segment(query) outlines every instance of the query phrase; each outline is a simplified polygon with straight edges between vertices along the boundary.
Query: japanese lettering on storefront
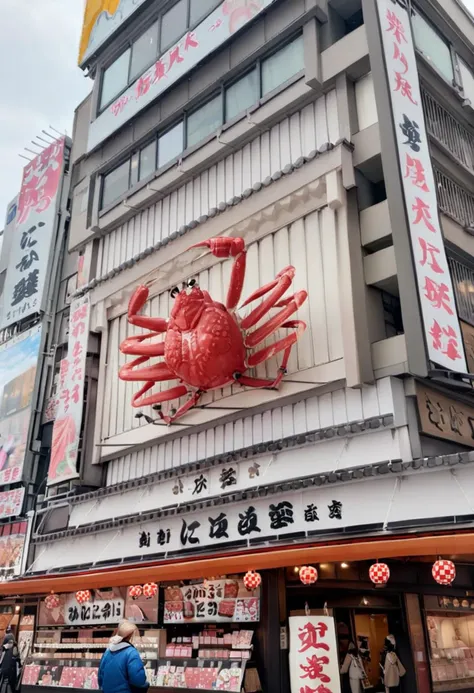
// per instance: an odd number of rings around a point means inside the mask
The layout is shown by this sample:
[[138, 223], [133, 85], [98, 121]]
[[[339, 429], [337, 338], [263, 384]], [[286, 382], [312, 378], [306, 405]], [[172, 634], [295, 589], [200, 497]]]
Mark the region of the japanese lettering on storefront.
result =
[[308, 615], [306, 616], [290, 616], [289, 620], [290, 642], [290, 649], [289, 656], [291, 693], [341, 693], [337, 645], [335, 631], [334, 618], [327, 616]]
[[442, 367], [461, 372], [467, 371], [461, 330], [457, 314], [451, 277], [447, 261], [439, 217], [435, 184], [423, 112], [416, 60], [408, 12], [403, 3], [395, 3], [390, 0], [377, 0], [388, 81], [408, 220], [424, 327], [430, 360]]
[[65, 604], [64, 619], [66, 625], [75, 625], [79, 626], [110, 624], [119, 623], [124, 617], [124, 599], [96, 600], [92, 603], [79, 605], [74, 594], [71, 594]]
[[169, 587], [165, 589], [164, 623], [201, 622], [258, 622], [260, 617], [260, 590], [256, 589], [253, 593], [249, 593], [241, 580], [225, 579], [227, 580], [208, 580], [202, 583], [179, 587]]
[[474, 408], [444, 395], [436, 391], [417, 384], [416, 391], [420, 418], [421, 430], [425, 434], [454, 441], [467, 446], [474, 447]]
[[250, 3], [243, 0], [225, 0], [192, 31], [187, 31], [178, 42], [167, 51], [120, 96], [91, 123], [89, 128], [88, 151], [94, 148], [127, 122], [213, 52], [238, 31], [276, 1], [274, 0], [255, 0]]
[[70, 312], [68, 351], [67, 357], [61, 361], [60, 368], [56, 415], [53, 431], [51, 457], [48, 475], [48, 485], [55, 484], [78, 476], [77, 464], [84, 404], [84, 392], [86, 361], [89, 335], [90, 303], [89, 294], [71, 303]]
[[65, 140], [62, 138], [53, 143], [24, 168], [22, 185], [19, 197], [16, 225], [13, 235], [9, 264], [5, 282], [3, 310], [1, 326], [3, 328], [42, 310], [44, 289], [47, 285], [51, 243], [57, 222], [56, 209], [63, 167]]

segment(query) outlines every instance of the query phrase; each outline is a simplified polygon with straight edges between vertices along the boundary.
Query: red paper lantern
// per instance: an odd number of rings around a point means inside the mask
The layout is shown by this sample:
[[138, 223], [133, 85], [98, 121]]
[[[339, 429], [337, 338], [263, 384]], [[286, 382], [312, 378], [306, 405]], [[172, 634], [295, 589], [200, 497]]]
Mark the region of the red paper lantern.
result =
[[247, 572], [244, 576], [243, 581], [245, 586], [248, 591], [252, 591], [260, 587], [262, 580], [260, 573], [251, 570]]
[[432, 567], [432, 573], [433, 577], [438, 584], [445, 586], [450, 586], [454, 580], [456, 576], [456, 570], [455, 565], [451, 560], [440, 559], [435, 562]]
[[317, 581], [318, 577], [318, 572], [316, 568], [312, 566], [303, 566], [300, 568], [299, 575], [300, 579], [303, 584], [308, 585], [313, 584]]
[[369, 571], [369, 575], [370, 579], [375, 585], [379, 586], [386, 585], [390, 577], [390, 572], [389, 567], [384, 563], [380, 563], [378, 562], [370, 566]]
[[79, 604], [83, 604], [91, 601], [91, 592], [88, 590], [81, 590], [76, 592], [76, 599]]
[[60, 604], [60, 599], [58, 595], [54, 593], [52, 593], [46, 597], [44, 601], [45, 605], [48, 610], [52, 610], [56, 608], [59, 608]]
[[143, 587], [143, 595], [148, 599], [150, 599], [156, 596], [158, 592], [158, 588], [157, 584], [152, 582], [153, 583], [146, 583]]
[[140, 585], [130, 586], [128, 593], [129, 595], [132, 599], [137, 599], [142, 596], [143, 592], [143, 590], [141, 586]]

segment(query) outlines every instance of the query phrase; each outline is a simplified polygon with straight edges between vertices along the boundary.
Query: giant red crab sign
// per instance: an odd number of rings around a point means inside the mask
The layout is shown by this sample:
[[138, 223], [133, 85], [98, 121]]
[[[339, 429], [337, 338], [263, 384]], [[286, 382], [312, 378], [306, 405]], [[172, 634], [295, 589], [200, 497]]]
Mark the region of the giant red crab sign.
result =
[[[287, 266], [279, 272], [274, 280], [252, 293], [241, 307], [265, 296], [264, 300], [245, 317], [241, 319], [235, 312], [240, 299], [245, 276], [246, 256], [245, 244], [242, 238], [218, 237], [197, 244], [191, 247], [207, 247], [214, 256], [221, 258], [234, 257], [234, 262], [225, 305], [216, 301], [192, 279], [180, 292], [176, 287], [171, 293], [175, 301], [169, 320], [145, 316], [138, 314], [147, 300], [149, 292], [147, 286], [138, 286], [130, 300], [128, 310], [128, 320], [131, 324], [151, 330], [144, 334], [127, 338], [120, 345], [121, 353], [139, 356], [119, 370], [121, 380], [146, 382], [132, 398], [132, 405], [137, 408], [149, 405], [156, 405], [188, 395], [188, 400], [176, 411], [172, 410], [167, 416], [159, 410], [160, 418], [169, 425], [195, 405], [206, 391], [238, 383], [243, 386], [259, 388], [276, 388], [284, 376], [292, 347], [307, 327], [302, 320], [287, 320], [306, 300], [307, 292], [302, 290], [282, 299], [292, 282], [295, 271], [294, 266]], [[274, 381], [246, 376], [246, 371], [271, 358], [279, 352], [283, 352], [282, 362]], [[289, 328], [291, 332], [270, 346], [257, 349], [262, 342], [280, 328]], [[163, 391], [144, 396], [157, 382], [178, 379], [179, 384]], [[282, 309], [257, 328], [257, 323], [268, 314], [273, 307]], [[163, 357], [164, 361], [151, 366], [139, 367], [153, 357]], [[166, 338], [160, 342], [146, 341], [164, 333]]]

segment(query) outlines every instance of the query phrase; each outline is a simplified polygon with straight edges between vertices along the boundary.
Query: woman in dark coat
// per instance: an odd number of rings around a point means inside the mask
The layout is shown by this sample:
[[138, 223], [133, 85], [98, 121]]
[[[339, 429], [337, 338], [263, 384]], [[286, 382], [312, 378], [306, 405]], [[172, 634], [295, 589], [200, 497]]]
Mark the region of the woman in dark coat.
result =
[[8, 627], [3, 641], [0, 663], [0, 670], [2, 685], [2, 690], [4, 689], [5, 679], [8, 683], [11, 693], [15, 693], [17, 689], [18, 683], [19, 651], [10, 627]]

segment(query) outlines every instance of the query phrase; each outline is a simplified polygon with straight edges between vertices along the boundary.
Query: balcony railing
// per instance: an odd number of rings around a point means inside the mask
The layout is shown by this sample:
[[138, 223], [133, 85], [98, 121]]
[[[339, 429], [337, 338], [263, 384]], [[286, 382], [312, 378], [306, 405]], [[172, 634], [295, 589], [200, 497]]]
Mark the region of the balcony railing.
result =
[[447, 257], [451, 271], [453, 283], [457, 301], [459, 316], [470, 323], [474, 325], [474, 271], [462, 263], [451, 257]]
[[464, 227], [474, 228], [474, 195], [457, 183], [434, 166], [433, 170], [437, 186], [438, 202], [440, 209]]
[[434, 97], [422, 88], [422, 98], [426, 124], [429, 134], [451, 153], [454, 158], [460, 163], [474, 173], [474, 135], [456, 120], [455, 117], [436, 101]]

